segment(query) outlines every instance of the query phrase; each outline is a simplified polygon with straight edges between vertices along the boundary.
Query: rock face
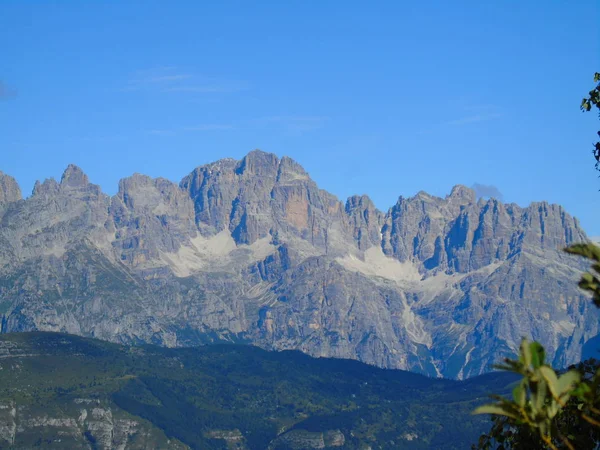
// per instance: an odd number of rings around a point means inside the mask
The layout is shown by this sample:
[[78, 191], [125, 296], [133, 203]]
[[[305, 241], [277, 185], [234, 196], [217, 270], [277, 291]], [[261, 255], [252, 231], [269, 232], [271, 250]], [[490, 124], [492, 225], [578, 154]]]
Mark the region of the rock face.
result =
[[300, 349], [312, 355], [358, 359], [379, 366], [415, 370], [434, 376], [462, 378], [485, 372], [503, 356], [516, 350], [523, 335], [542, 341], [560, 367], [580, 359], [583, 345], [600, 333], [597, 316], [590, 302], [575, 285], [586, 263], [562, 253], [562, 247], [588, 239], [578, 223], [559, 206], [536, 202], [526, 207], [476, 199], [473, 190], [457, 185], [445, 199], [422, 192], [410, 198], [401, 198], [386, 214], [378, 210], [367, 196], [353, 196], [343, 203], [317, 186], [299, 163], [255, 150], [239, 161], [226, 159], [195, 169], [178, 184], [137, 174], [120, 181], [117, 195], [108, 197], [76, 166], [69, 166], [60, 181], [37, 182], [31, 197], [23, 201], [14, 179], [0, 173], [0, 305], [1, 331], [39, 330], [62, 331], [122, 342], [150, 342], [170, 346], [194, 345], [217, 339], [243, 340], [271, 349]]
[[21, 200], [22, 196], [20, 188], [18, 184], [14, 178], [5, 174], [0, 171], [0, 205], [18, 201]]
[[65, 402], [50, 416], [46, 410], [37, 412], [35, 408], [14, 402], [0, 403], [0, 446], [11, 448], [34, 448], [43, 444], [54, 448], [67, 449], [71, 448], [113, 450], [158, 448], [163, 449], [187, 449], [188, 447], [177, 441], [168, 439], [161, 430], [149, 423], [138, 418], [133, 418], [123, 411], [117, 410], [113, 413], [112, 409], [101, 404], [99, 399], [76, 399], [72, 402]]
[[312, 432], [304, 430], [292, 430], [282, 434], [271, 443], [268, 450], [286, 449], [295, 450], [320, 449], [338, 447], [342, 447], [345, 442], [345, 435], [339, 430], [329, 430], [325, 432]]

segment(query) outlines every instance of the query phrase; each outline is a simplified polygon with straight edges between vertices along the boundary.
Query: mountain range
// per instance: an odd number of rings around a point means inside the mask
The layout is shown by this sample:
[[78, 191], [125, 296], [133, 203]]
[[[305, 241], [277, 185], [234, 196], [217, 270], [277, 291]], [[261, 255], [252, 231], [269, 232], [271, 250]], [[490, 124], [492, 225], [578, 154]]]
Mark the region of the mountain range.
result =
[[586, 263], [561, 251], [568, 244], [589, 240], [577, 221], [558, 205], [539, 202], [525, 207], [477, 197], [472, 189], [458, 185], [444, 199], [421, 192], [410, 198], [401, 197], [386, 213], [377, 209], [368, 196], [352, 196], [344, 202], [319, 187], [295, 160], [255, 150], [240, 160], [225, 159], [196, 168], [179, 183], [138, 174], [121, 180], [117, 194], [109, 197], [76, 166], [68, 166], [59, 182], [51, 179], [36, 183], [31, 196], [24, 199], [16, 180], [0, 172], [0, 312], [2, 333], [37, 330], [63, 332], [126, 344], [150, 343], [168, 347], [184, 347], [219, 341], [247, 343], [271, 350], [296, 349], [313, 356], [355, 359], [380, 367], [416, 371], [430, 376], [462, 379], [489, 371], [492, 364], [515, 352], [523, 336], [544, 344], [556, 367], [581, 360], [583, 346], [600, 333], [598, 317], [589, 299], [576, 286]]

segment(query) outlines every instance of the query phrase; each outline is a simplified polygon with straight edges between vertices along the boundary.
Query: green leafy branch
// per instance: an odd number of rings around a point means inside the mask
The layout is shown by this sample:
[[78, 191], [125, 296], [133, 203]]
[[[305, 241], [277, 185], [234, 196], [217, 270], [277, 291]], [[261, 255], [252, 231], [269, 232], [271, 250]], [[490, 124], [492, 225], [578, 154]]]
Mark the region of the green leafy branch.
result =
[[[492, 395], [496, 402], [481, 406], [475, 410], [473, 414], [491, 414], [495, 416], [491, 433], [481, 436], [479, 448], [491, 448], [491, 440], [501, 443], [500, 448], [509, 448], [525, 435], [530, 440], [532, 435], [538, 437], [546, 448], [556, 450], [560, 447], [574, 450], [573, 422], [577, 419], [578, 428], [584, 422], [600, 431], [600, 367], [596, 361], [581, 364], [577, 367], [573, 367], [565, 373], [559, 374], [549, 365], [545, 363], [545, 350], [541, 344], [524, 339], [521, 344], [518, 359], [505, 359], [504, 363], [496, 366], [497, 369], [513, 372], [523, 377], [512, 391], [512, 399]], [[578, 286], [591, 294], [595, 305], [600, 307], [600, 247], [590, 243], [571, 245], [564, 251], [590, 259], [592, 263], [590, 271], [583, 274]], [[524, 429], [529, 430], [529, 434], [522, 433]]]
[[[587, 112], [591, 111], [593, 107], [600, 109], [600, 73], [596, 72], [594, 76], [594, 83], [597, 83], [594, 89], [589, 92], [588, 97], [583, 98], [582, 102], [580, 107], [582, 111]], [[594, 148], [593, 153], [596, 160], [596, 168], [600, 171], [600, 140], [594, 144]], [[600, 131], [598, 131], [598, 135], [600, 138]], [[599, 118], [600, 116], [600, 111], [599, 112]]]
[[511, 400], [500, 396], [492, 396], [497, 402], [478, 407], [473, 414], [494, 414], [508, 417], [513, 420], [516, 425], [525, 425], [537, 431], [542, 441], [552, 449], [557, 449], [552, 440], [553, 434], [561, 439], [569, 449], [573, 449], [567, 437], [563, 436], [554, 425], [553, 420], [566, 405], [574, 391], [579, 386], [581, 379], [579, 372], [575, 370], [571, 370], [559, 376], [550, 365], [545, 364], [545, 350], [538, 342], [530, 342], [525, 339], [521, 342], [519, 360], [505, 359], [504, 363], [495, 368], [516, 373], [522, 376], [522, 380], [514, 387]]
[[593, 264], [589, 272], [584, 273], [579, 283], [580, 288], [592, 294], [593, 303], [598, 307], [600, 307], [600, 247], [589, 243], [584, 244], [575, 244], [564, 250], [570, 254], [582, 256], [588, 259], [592, 260]]
[[[534, 448], [545, 447], [555, 450], [561, 447], [571, 450], [575, 448], [572, 441], [577, 442], [578, 448], [597, 448], [600, 438], [600, 363], [595, 360], [585, 361], [560, 375], [549, 365], [545, 364], [545, 351], [540, 343], [522, 340], [518, 360], [507, 359], [498, 368], [519, 374], [522, 378], [513, 391], [512, 400], [497, 396], [492, 396], [497, 402], [484, 405], [475, 410], [473, 414], [492, 414], [493, 425], [490, 432], [481, 436], [478, 449], [490, 449], [493, 442], [500, 443], [498, 449], [513, 448]], [[590, 294], [595, 305], [600, 308], [600, 247], [589, 242], [569, 246], [565, 252], [592, 260], [591, 269], [582, 275], [579, 287]], [[596, 72], [593, 79], [596, 85], [582, 101], [580, 107], [586, 113], [597, 107], [600, 116], [600, 73]], [[596, 160], [596, 169], [600, 170], [600, 141], [595, 143], [593, 152]]]

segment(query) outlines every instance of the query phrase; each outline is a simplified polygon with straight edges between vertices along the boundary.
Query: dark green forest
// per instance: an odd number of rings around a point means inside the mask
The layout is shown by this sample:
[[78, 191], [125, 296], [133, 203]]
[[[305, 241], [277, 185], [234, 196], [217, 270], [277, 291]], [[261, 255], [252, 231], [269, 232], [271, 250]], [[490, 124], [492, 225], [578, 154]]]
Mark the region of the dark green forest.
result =
[[[464, 381], [434, 379], [404, 371], [379, 369], [356, 361], [333, 359], [316, 359], [296, 351], [268, 352], [252, 346], [221, 344], [193, 348], [169, 349], [153, 346], [128, 347], [70, 335], [40, 332], [0, 335], [0, 405], [14, 402], [18, 407], [17, 422], [30, 423], [34, 417], [69, 417], [72, 402], [94, 401], [111, 409], [114, 416], [126, 415], [160, 430], [169, 438], [196, 449], [225, 449], [229, 448], [268, 449], [300, 448], [291, 437], [332, 433], [343, 434], [343, 443], [334, 439], [330, 448], [363, 449], [370, 448], [432, 448], [467, 449], [489, 425], [489, 418], [471, 415], [471, 410], [492, 392], [509, 392], [514, 375], [503, 373], [489, 374]], [[40, 427], [24, 427], [23, 432], [17, 432], [12, 445], [6, 440], [0, 442], [1, 448], [68, 448], [68, 441], [59, 442], [41, 435]], [[82, 438], [93, 444], [96, 438], [89, 430]], [[0, 428], [6, 424], [6, 416], [2, 416]], [[222, 439], [228, 433], [237, 439]], [[44, 432], [57, 435], [56, 428]]]

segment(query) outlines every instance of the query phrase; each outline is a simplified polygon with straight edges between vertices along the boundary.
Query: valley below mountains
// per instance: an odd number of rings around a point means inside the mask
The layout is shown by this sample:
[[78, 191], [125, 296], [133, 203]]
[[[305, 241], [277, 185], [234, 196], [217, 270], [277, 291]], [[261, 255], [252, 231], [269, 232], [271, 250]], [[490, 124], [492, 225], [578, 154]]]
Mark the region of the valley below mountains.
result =
[[367, 196], [352, 196], [344, 202], [319, 187], [296, 161], [256, 150], [240, 160], [224, 159], [195, 169], [178, 183], [137, 174], [120, 181], [117, 195], [108, 196], [76, 166], [69, 166], [59, 182], [52, 179], [36, 183], [31, 196], [24, 199], [14, 178], [0, 172], [0, 306], [1, 332], [52, 331], [97, 338], [122, 344], [155, 344], [167, 347], [186, 347], [221, 341], [251, 344], [270, 350], [299, 350], [312, 356], [354, 359], [379, 367], [409, 370], [435, 377], [462, 379], [487, 372], [504, 356], [514, 354], [523, 336], [540, 341], [560, 368], [581, 359], [584, 344], [600, 334], [597, 310], [576, 285], [586, 263], [561, 251], [567, 245], [588, 240], [579, 223], [560, 206], [541, 202], [525, 207], [477, 198], [471, 189], [457, 185], [444, 199], [421, 192], [410, 198], [401, 198], [386, 212], [379, 211]]
[[434, 379], [405, 371], [380, 369], [352, 360], [313, 358], [296, 351], [270, 352], [248, 345], [218, 345], [172, 349], [149, 345], [123, 346], [93, 339], [57, 333], [32, 332], [0, 334], [0, 448], [27, 449], [35, 448], [108, 450], [113, 449], [283, 450], [454, 449], [468, 449], [491, 424], [489, 418], [470, 413], [491, 391], [509, 394], [516, 377], [508, 373], [493, 373], [462, 381]]

